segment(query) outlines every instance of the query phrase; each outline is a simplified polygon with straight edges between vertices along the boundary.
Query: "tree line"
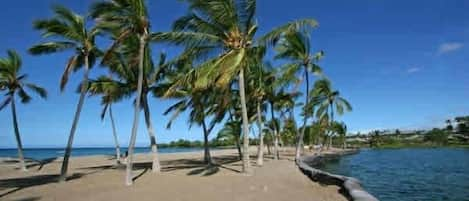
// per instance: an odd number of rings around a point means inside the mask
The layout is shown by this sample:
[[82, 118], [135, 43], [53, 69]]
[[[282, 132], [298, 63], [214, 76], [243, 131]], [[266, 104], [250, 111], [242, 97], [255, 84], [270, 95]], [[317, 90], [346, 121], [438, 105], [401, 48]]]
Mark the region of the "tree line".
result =
[[[376, 148], [385, 147], [393, 148], [408, 147], [424, 147], [447, 146], [467, 147], [469, 143], [469, 120], [469, 116], [454, 117], [454, 121], [450, 120], [445, 120], [445, 127], [436, 127], [428, 130], [404, 131], [397, 129], [393, 131], [385, 130], [375, 130], [366, 135], [359, 135], [361, 134], [347, 136], [349, 142], [352, 146], [367, 147], [378, 147]], [[453, 123], [456, 123], [456, 128], [454, 128]]]

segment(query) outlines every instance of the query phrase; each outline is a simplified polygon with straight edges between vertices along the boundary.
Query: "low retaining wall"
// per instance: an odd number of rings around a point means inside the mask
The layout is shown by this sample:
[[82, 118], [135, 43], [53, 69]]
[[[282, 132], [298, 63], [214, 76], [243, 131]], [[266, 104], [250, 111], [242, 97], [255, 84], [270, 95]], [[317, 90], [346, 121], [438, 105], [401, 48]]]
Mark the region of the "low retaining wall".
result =
[[334, 157], [339, 157], [344, 155], [353, 154], [358, 152], [358, 150], [353, 150], [351, 151], [345, 151], [340, 153], [334, 154], [328, 154], [316, 155], [304, 156], [299, 159], [296, 163], [302, 172], [314, 181], [325, 184], [331, 185], [335, 185], [339, 186], [344, 190], [346, 195], [348, 195], [350, 200], [355, 201], [377, 201], [379, 200], [367, 192], [362, 188], [358, 179], [341, 175], [334, 174], [311, 167], [323, 162], [328, 159]]

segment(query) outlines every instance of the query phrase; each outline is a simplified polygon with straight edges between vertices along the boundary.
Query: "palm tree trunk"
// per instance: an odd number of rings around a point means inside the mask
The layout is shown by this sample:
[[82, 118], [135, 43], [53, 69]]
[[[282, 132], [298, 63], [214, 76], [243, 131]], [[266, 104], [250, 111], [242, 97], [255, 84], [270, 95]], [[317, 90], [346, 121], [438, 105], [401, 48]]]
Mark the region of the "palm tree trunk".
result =
[[[298, 136], [296, 149], [295, 160], [297, 160], [299, 159], [301, 155], [301, 151], [303, 147], [303, 140], [305, 132], [306, 129], [305, 129], [309, 115], [308, 113], [307, 115], [307, 111], [305, 108], [304, 110], [305, 115], [304, 113], [303, 125], [300, 132], [300, 135]], [[304, 71], [305, 71], [306, 89], [305, 105], [304, 107], [306, 108], [309, 104], [309, 74], [307, 69], [305, 66]]]
[[115, 126], [114, 117], [113, 119], [112, 105], [109, 105], [109, 113], [112, 127], [114, 140], [115, 142], [116, 156], [116, 160], [117, 164], [120, 164], [121, 162], [120, 155], [120, 147], [117, 134], [117, 130]]
[[241, 149], [240, 143], [240, 139], [238, 135], [236, 138], [235, 136], [235, 143], [238, 151], [239, 159], [241, 160], [243, 159], [243, 155]]
[[[330, 123], [330, 127], [332, 127], [334, 120], [333, 102], [331, 101], [329, 102], [330, 108], [330, 114], [331, 118]], [[332, 128], [330, 128], [329, 142], [327, 148], [330, 149], [332, 145], [332, 135], [334, 134], [334, 130], [333, 132]]]
[[146, 124], [151, 143], [152, 161], [152, 172], [155, 173], [159, 173], [161, 170], [157, 148], [155, 132], [151, 122], [151, 118], [148, 103], [146, 91], [142, 96], [143, 107], [145, 119]]
[[242, 116], [243, 146], [243, 165], [242, 172], [245, 173], [250, 173], [249, 154], [249, 135], [248, 120], [246, 102], [245, 92], [244, 79], [244, 69], [241, 69], [239, 73], [239, 89], [241, 105], [242, 112]]
[[12, 113], [14, 130], [17, 143], [18, 155], [20, 166], [19, 168], [23, 171], [27, 171], [27, 170], [24, 159], [23, 150], [18, 124], [16, 110], [14, 95], [13, 93], [11, 96], [11, 109]]
[[76, 110], [72, 125], [69, 136], [63, 159], [63, 161], [61, 169], [61, 174], [59, 180], [59, 181], [63, 182], [66, 181], [67, 174], [68, 170], [69, 157], [70, 157], [75, 133], [79, 120], [81, 111], [84, 104], [86, 94], [88, 85], [89, 66], [88, 55], [87, 53], [84, 57], [85, 62], [84, 71], [84, 75], [78, 104]]
[[272, 154], [271, 151], [271, 146], [269, 142], [267, 144], [266, 142], [267, 149], [267, 153], [268, 155]]
[[212, 164], [212, 160], [209, 148], [209, 139], [208, 141], [209, 131], [207, 129], [206, 122], [205, 124], [205, 119], [202, 120], [202, 125], [204, 133], [204, 162], [208, 164], [206, 165], [210, 165]]
[[344, 135], [343, 140], [343, 145], [342, 149], [344, 149], [345, 151], [346, 147], [346, 138]]
[[279, 159], [279, 155], [278, 138], [278, 127], [277, 122], [275, 118], [274, 111], [273, 102], [270, 102], [271, 114], [271, 118], [274, 128], [274, 134], [273, 138], [274, 146], [274, 159], [277, 160]]
[[262, 125], [263, 127], [262, 118], [261, 105], [260, 100], [257, 105], [257, 118], [259, 133], [259, 142], [258, 153], [257, 164], [258, 166], [262, 166], [263, 164], [264, 146], [264, 139], [262, 129], [263, 131]]
[[[233, 136], [235, 137], [235, 144], [237, 148], [239, 157], [239, 160], [242, 160], [242, 153], [240, 145], [240, 140], [239, 138], [241, 137], [237, 136]], [[233, 115], [230, 108], [229, 110], [228, 108], [229, 116], [230, 120], [233, 122], [234, 120]]]
[[140, 109], [140, 102], [142, 93], [143, 75], [143, 66], [144, 54], [145, 42], [145, 38], [144, 36], [140, 36], [139, 59], [138, 79], [136, 100], [134, 111], [134, 119], [132, 128], [131, 133], [131, 137], [129, 142], [128, 151], [126, 171], [126, 185], [132, 185], [133, 183], [132, 168], [133, 170], [133, 155], [136, 138], [138, 128]]

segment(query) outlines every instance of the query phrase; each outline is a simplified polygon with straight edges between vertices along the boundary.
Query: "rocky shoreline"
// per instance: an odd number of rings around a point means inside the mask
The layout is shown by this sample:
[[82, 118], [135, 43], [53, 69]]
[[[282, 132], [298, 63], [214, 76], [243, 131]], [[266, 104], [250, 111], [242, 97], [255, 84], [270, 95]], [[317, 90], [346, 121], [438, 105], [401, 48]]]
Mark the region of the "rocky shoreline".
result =
[[355, 154], [359, 152], [359, 150], [346, 150], [338, 152], [321, 154], [309, 155], [301, 157], [296, 163], [299, 169], [307, 176], [312, 180], [323, 184], [332, 185], [336, 185], [342, 188], [341, 190], [350, 200], [355, 201], [378, 201], [378, 199], [366, 191], [361, 185], [359, 180], [355, 178], [341, 175], [334, 174], [314, 168], [318, 164], [323, 162], [328, 159], [342, 156], [351, 154]]

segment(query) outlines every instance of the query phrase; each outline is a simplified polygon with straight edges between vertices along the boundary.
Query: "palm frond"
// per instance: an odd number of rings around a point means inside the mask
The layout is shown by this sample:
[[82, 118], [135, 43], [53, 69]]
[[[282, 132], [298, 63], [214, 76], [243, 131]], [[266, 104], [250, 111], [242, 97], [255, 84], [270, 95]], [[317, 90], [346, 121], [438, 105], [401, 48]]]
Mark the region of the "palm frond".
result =
[[47, 42], [40, 44], [34, 46], [29, 49], [29, 52], [34, 55], [47, 54], [59, 52], [66, 50], [72, 49], [73, 51], [76, 47], [76, 44], [72, 42], [62, 41], [59, 41], [55, 42]]
[[32, 98], [31, 97], [23, 88], [19, 88], [18, 91], [18, 95], [20, 98], [21, 103], [26, 104], [30, 102]]
[[76, 68], [78, 60], [78, 56], [76, 55], [70, 58], [61, 77], [60, 86], [60, 90], [63, 91], [68, 81], [68, 79], [72, 71]]
[[205, 46], [209, 46], [222, 43], [222, 41], [218, 36], [207, 33], [195, 32], [158, 32], [160, 33], [155, 33], [151, 34], [150, 39], [151, 41], [155, 42], [159, 42], [172, 44], [179, 45], [183, 45], [187, 47], [195, 47], [203, 45]]
[[36, 93], [37, 94], [42, 98], [46, 99], [47, 97], [47, 91], [43, 88], [35, 84], [30, 83], [26, 83], [25, 86], [29, 89]]
[[304, 31], [313, 28], [317, 27], [318, 25], [317, 21], [313, 19], [302, 19], [294, 21], [291, 22], [276, 28], [266, 34], [258, 39], [258, 43], [264, 45], [262, 46], [267, 46], [271, 45], [274, 46], [284, 34], [293, 32]]
[[9, 103], [10, 105], [11, 100], [12, 100], [11, 96], [6, 96], [6, 97], [0, 104], [0, 111], [4, 109]]

